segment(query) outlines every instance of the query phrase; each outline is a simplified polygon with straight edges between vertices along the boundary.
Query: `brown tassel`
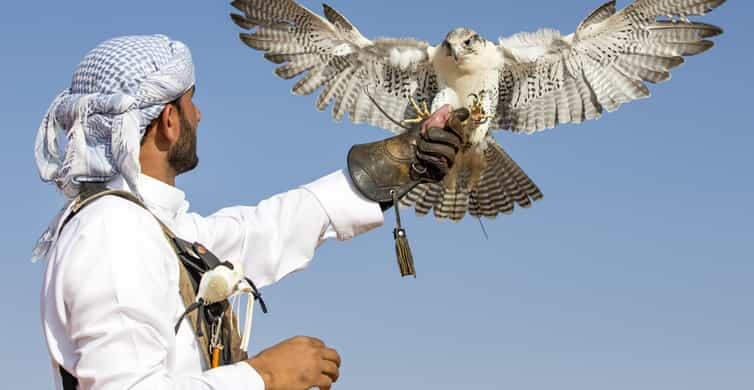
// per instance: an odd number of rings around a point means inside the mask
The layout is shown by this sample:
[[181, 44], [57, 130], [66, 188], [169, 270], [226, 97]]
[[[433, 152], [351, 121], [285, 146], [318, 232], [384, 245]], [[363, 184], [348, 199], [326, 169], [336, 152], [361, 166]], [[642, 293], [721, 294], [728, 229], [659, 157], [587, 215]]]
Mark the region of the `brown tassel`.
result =
[[406, 237], [405, 230], [397, 228], [394, 231], [396, 253], [401, 276], [405, 277], [411, 275], [416, 276], [414, 265], [413, 258], [408, 241]]
[[399, 206], [395, 191], [391, 191], [396, 216], [397, 226], [393, 231], [394, 235], [397, 260], [400, 272], [402, 277], [408, 276], [412, 276], [416, 277], [416, 274], [413, 257], [407, 238], [405, 229], [402, 228], [399, 210]]

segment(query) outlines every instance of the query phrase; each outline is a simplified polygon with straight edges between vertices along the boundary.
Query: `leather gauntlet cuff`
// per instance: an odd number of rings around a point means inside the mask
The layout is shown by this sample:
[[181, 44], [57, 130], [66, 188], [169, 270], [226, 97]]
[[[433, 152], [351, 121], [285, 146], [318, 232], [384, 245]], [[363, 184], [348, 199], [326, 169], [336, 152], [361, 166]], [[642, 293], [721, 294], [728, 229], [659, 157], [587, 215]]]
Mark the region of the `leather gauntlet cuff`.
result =
[[361, 194], [367, 198], [383, 205], [383, 209], [393, 204], [393, 190], [396, 198], [400, 198], [421, 182], [421, 175], [427, 170], [416, 158], [416, 140], [418, 133], [418, 129], [377, 142], [357, 145], [350, 149], [347, 160], [349, 173], [354, 184]]

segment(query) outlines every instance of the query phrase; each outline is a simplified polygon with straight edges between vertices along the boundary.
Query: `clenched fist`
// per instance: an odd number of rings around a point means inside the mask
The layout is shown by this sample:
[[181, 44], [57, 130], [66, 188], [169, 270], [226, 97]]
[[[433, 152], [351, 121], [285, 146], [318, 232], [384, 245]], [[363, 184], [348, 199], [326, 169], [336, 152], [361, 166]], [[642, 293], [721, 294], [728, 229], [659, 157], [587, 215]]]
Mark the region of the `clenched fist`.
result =
[[329, 390], [332, 384], [338, 380], [341, 361], [338, 352], [326, 346], [324, 342], [313, 337], [298, 336], [280, 343], [263, 351], [253, 358], [246, 361], [259, 373], [265, 383], [265, 390], [307, 390], [314, 387], [323, 390]]

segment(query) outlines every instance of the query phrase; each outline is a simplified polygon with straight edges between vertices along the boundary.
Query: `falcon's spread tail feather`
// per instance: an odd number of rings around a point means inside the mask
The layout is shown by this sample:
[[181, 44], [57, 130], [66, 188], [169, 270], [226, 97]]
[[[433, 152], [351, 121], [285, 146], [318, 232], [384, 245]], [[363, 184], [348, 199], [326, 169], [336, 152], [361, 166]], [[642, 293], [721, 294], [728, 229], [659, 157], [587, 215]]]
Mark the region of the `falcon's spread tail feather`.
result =
[[[456, 177], [457, 181], [450, 186], [445, 183], [429, 183], [419, 185], [401, 199], [400, 204], [405, 207], [414, 206], [418, 215], [427, 215], [432, 208], [437, 218], [446, 218], [456, 221], [461, 220], [467, 211], [473, 216], [495, 218], [499, 213], [510, 214], [516, 206], [527, 208], [535, 201], [542, 199], [543, 195], [535, 184], [513, 160], [495, 141], [487, 142], [487, 147], [484, 153], [484, 167], [480, 177], [477, 181], [462, 172], [469, 172], [465, 169], [456, 170], [456, 174], [464, 177]], [[463, 185], [470, 182], [470, 187]], [[460, 164], [468, 163], [461, 160]]]

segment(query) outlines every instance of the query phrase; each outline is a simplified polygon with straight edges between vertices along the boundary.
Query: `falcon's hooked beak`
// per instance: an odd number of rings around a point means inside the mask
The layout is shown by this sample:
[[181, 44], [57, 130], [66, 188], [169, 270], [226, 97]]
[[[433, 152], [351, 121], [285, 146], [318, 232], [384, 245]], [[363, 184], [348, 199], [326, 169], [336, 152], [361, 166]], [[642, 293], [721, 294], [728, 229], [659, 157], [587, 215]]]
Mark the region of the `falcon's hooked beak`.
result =
[[458, 62], [460, 56], [463, 54], [461, 49], [458, 48], [451, 44], [446, 40], [443, 43], [448, 52], [448, 56], [452, 56], [455, 62]]
[[461, 55], [460, 50], [452, 46], [451, 49], [452, 56], [457, 63], [458, 61], [458, 60]]

